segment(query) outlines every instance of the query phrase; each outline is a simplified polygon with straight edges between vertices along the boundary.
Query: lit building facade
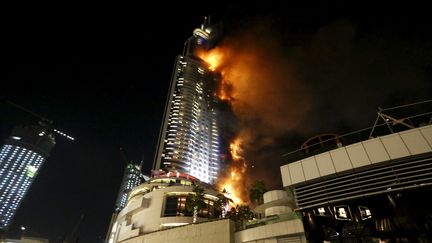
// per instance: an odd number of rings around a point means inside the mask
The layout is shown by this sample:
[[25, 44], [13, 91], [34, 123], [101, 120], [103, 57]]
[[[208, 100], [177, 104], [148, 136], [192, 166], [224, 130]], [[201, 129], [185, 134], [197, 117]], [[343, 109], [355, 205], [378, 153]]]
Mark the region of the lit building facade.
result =
[[[204, 189], [204, 201], [205, 205], [198, 213], [197, 222], [206, 222], [212, 219], [217, 219], [219, 215], [215, 211], [215, 204], [218, 192], [212, 188], [209, 184], [203, 183], [190, 175], [177, 172], [168, 172], [167, 174], [154, 177], [134, 188], [130, 192], [126, 205], [118, 214], [113, 221], [106, 241], [112, 243], [120, 242], [132, 238], [141, 237], [158, 231], [180, 226], [184, 226], [193, 223], [193, 217], [192, 212], [188, 211], [186, 205], [187, 196], [193, 192], [194, 186], [198, 186]], [[151, 242], [159, 242], [157, 241], [148, 241]]]
[[[112, 225], [108, 233], [106, 242], [113, 243], [121, 242], [125, 243], [144, 242], [160, 243], [167, 242], [177, 242], [181, 243], [194, 242], [233, 243], [268, 242], [280, 242], [307, 243], [301, 218], [292, 209], [294, 205], [293, 197], [283, 190], [275, 190], [264, 193], [264, 204], [259, 206], [255, 211], [264, 214], [263, 218], [240, 222], [236, 222], [224, 217], [218, 206], [218, 192], [210, 185], [202, 182], [189, 175], [176, 172], [168, 172], [168, 173], [154, 177], [132, 189], [128, 198], [127, 204], [112, 221]], [[204, 191], [204, 205], [198, 213], [197, 221], [193, 224], [193, 213], [187, 209], [187, 196], [193, 194], [195, 186], [201, 187]]]
[[11, 136], [6, 139], [0, 150], [0, 230], [5, 230], [9, 225], [19, 206], [30, 187], [32, 182], [35, 178], [39, 169], [48, 156], [55, 144], [55, 140], [52, 134], [46, 132], [44, 128], [35, 126], [29, 127], [16, 127], [12, 132]]
[[426, 125], [386, 135], [374, 137], [355, 143], [343, 146], [335, 143], [325, 152], [319, 147], [318, 153], [306, 154], [303, 159], [297, 160], [280, 167], [283, 184], [286, 190], [294, 195], [295, 211], [301, 212], [308, 241], [315, 242], [428, 242], [432, 241], [432, 200], [428, 196], [432, 191], [432, 125]]
[[141, 167], [132, 163], [128, 163], [125, 169], [123, 176], [122, 182], [116, 202], [116, 206], [115, 211], [119, 211], [125, 207], [126, 205], [129, 194], [133, 187], [137, 186], [143, 182], [144, 177], [141, 171]]
[[254, 211], [263, 216], [259, 219], [256, 219], [245, 222], [241, 227], [237, 227], [237, 230], [234, 235], [235, 238], [234, 243], [248, 243], [252, 242], [275, 243], [305, 243], [307, 242], [302, 221], [298, 213], [293, 211], [294, 205], [293, 197], [284, 190], [274, 190], [263, 193], [263, 199], [264, 203], [254, 208]]
[[219, 147], [220, 133], [218, 129], [218, 116], [216, 89], [221, 76], [209, 69], [208, 64], [195, 55], [197, 50], [209, 48], [212, 38], [210, 29], [205, 23], [199, 28], [193, 31], [193, 35], [185, 44], [185, 49], [183, 55], [179, 55], [176, 59], [162, 124], [153, 169], [164, 169], [170, 171], [176, 171], [189, 174], [206, 183], [214, 183], [218, 175], [220, 163], [220, 151]]

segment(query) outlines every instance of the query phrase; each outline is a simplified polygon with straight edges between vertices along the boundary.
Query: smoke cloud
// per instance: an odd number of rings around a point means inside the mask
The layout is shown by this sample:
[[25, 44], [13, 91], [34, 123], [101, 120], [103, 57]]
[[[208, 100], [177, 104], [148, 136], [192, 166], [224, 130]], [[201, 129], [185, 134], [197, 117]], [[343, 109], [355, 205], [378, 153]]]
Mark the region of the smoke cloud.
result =
[[306, 91], [297, 78], [293, 67], [289, 60], [285, 58], [280, 51], [284, 46], [273, 36], [269, 34], [265, 23], [242, 33], [226, 38], [214, 51], [223, 53], [220, 69], [223, 73], [226, 91], [232, 99], [231, 102], [232, 108], [238, 119], [242, 137], [249, 142], [245, 143], [246, 149], [253, 147], [260, 147], [274, 143], [274, 137], [298, 126], [309, 109], [309, 98]]
[[[230, 106], [237, 120], [231, 128], [233, 130], [231, 140], [236, 139], [242, 141], [237, 145], [241, 147], [241, 159], [233, 159], [226, 174], [221, 181], [225, 182], [227, 177], [232, 177], [232, 173], [239, 175], [238, 179], [231, 179], [231, 183], [241, 195], [243, 201], [248, 201], [246, 187], [259, 177], [252, 174], [252, 169], [256, 168], [250, 161], [256, 151], [260, 151], [264, 148], [276, 146], [275, 141], [277, 137], [294, 129], [301, 123], [309, 108], [310, 104], [308, 94], [296, 76], [292, 63], [279, 51], [283, 49], [282, 43], [276, 38], [268, 33], [269, 22], [264, 21], [254, 27], [227, 37], [216, 47], [203, 57], [222, 74], [223, 79], [219, 96], [230, 101]], [[264, 163], [258, 160], [256, 165]], [[261, 176], [266, 172], [261, 171]], [[255, 178], [249, 181], [250, 177]], [[222, 125], [226, 128], [230, 126]], [[244, 166], [246, 161], [248, 166]]]
[[223, 93], [231, 98], [232, 108], [238, 120], [235, 132], [243, 141], [243, 155], [248, 162], [247, 181], [248, 186], [253, 180], [264, 180], [269, 188], [281, 188], [280, 172], [279, 167], [284, 164], [282, 154], [299, 148], [306, 139], [321, 133], [334, 132], [342, 134], [373, 125], [377, 108], [429, 99], [432, 92], [430, 78], [424, 69], [432, 67], [430, 58], [432, 54], [430, 44], [409, 39], [393, 40], [391, 34], [378, 31], [367, 31], [356, 24], [347, 20], [338, 20], [327, 23], [305, 33], [301, 33], [283, 28], [271, 18], [263, 18], [241, 23], [225, 37], [212, 52], [222, 53], [219, 68], [225, 80]]

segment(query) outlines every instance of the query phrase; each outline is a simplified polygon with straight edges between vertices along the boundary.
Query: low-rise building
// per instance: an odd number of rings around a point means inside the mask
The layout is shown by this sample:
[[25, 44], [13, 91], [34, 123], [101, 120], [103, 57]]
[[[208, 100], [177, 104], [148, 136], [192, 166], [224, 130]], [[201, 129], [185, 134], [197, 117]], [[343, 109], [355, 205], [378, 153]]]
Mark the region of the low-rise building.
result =
[[203, 209], [198, 212], [197, 223], [218, 219], [214, 212], [214, 208], [218, 193], [211, 185], [201, 182], [197, 179], [189, 175], [177, 172], [169, 172], [169, 173], [152, 178], [147, 182], [136, 187], [131, 191], [125, 208], [119, 212], [112, 226], [109, 242], [120, 242], [130, 238], [174, 227], [190, 224], [193, 222], [193, 216], [191, 211], [186, 209], [186, 201], [188, 194], [193, 193], [194, 186], [199, 186], [204, 189], [204, 199], [205, 205]]
[[[428, 195], [432, 192], [432, 125], [424, 125], [381, 136], [378, 136], [343, 146], [334, 146], [327, 150], [319, 152], [289, 163], [281, 167], [281, 171], [284, 188], [294, 195], [296, 212], [301, 213], [308, 241], [315, 242], [357, 242], [361, 240], [365, 242], [378, 242], [382, 240], [388, 240], [394, 242], [428, 242], [432, 240], [432, 201]], [[401, 119], [393, 122], [400, 123]]]

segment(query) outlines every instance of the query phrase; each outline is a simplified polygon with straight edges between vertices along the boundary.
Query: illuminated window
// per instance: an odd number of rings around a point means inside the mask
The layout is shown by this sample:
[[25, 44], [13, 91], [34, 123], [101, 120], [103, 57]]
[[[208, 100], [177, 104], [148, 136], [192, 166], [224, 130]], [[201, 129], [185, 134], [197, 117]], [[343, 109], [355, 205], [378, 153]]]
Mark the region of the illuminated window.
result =
[[179, 216], [191, 216], [192, 214], [191, 212], [187, 212], [186, 207], [186, 196], [167, 196], [166, 199], [165, 207], [163, 215], [164, 217]]

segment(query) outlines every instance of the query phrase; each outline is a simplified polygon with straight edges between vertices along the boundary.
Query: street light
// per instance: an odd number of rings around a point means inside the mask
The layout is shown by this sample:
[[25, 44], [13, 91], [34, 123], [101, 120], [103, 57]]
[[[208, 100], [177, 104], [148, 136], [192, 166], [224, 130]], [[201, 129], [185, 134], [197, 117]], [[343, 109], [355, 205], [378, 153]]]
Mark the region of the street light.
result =
[[22, 225], [20, 226], [21, 232], [20, 238], [22, 239], [24, 237], [26, 228], [24, 225]]

